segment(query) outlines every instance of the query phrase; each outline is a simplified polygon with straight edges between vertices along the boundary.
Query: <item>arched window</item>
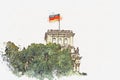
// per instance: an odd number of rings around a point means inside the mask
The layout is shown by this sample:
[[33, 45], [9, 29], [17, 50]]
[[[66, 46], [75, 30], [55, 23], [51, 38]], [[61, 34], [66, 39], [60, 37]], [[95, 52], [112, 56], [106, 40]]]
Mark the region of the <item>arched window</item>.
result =
[[66, 37], [64, 40], [64, 44], [67, 45], [68, 43], [68, 41]]
[[52, 38], [52, 43], [56, 43], [56, 38]]
[[62, 40], [63, 39], [59, 38], [59, 44], [62, 44]]

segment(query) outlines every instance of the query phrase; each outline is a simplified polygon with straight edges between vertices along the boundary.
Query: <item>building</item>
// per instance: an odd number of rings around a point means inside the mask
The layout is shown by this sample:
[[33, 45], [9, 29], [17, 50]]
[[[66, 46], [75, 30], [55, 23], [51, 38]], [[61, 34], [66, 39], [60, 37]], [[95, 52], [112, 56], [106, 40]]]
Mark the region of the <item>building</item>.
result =
[[70, 47], [71, 51], [70, 55], [71, 53], [71, 57], [73, 64], [73, 71], [79, 71], [80, 65], [80, 60], [81, 58], [79, 52], [79, 48], [75, 49], [74, 46], [73, 42], [74, 44], [74, 39], [73, 41], [75, 33], [72, 32], [72, 30], [48, 30], [45, 34], [45, 38], [46, 44], [50, 43], [54, 43], [59, 44], [64, 48], [65, 47]]
[[48, 30], [45, 34], [45, 40], [47, 44], [49, 43], [53, 43], [60, 44], [62, 46], [73, 46], [73, 38], [75, 34], [76, 33], [74, 33], [70, 30]]

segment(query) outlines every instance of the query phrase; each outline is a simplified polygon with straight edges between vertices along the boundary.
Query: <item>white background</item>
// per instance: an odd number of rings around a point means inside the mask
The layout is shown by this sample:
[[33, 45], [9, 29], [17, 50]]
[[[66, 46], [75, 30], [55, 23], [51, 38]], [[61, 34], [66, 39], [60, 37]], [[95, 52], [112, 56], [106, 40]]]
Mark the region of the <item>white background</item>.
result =
[[[53, 23], [49, 23], [48, 18], [49, 15], [54, 13], [55, 14], [60, 13], [62, 17], [61, 24], [61, 29], [65, 29], [72, 30], [75, 34], [74, 40], [74, 44], [75, 46], [80, 48], [80, 52], [81, 56], [83, 56], [81, 63], [81, 72], [86, 72], [88, 75], [84, 77], [77, 78], [71, 77], [67, 80], [118, 80], [120, 79], [119, 75], [120, 67], [119, 63], [120, 45], [120, 34], [119, 30], [120, 22], [120, 10], [119, 1], [111, 0], [0, 0], [0, 49], [3, 50], [4, 45], [3, 43], [8, 41], [12, 41], [13, 42], [17, 45], [21, 47], [26, 46], [31, 44], [29, 43], [45, 43], [44, 38], [44, 34], [47, 30], [48, 29], [58, 29], [58, 22]], [[25, 77], [19, 78], [13, 75], [9, 70], [9, 69], [1, 59], [0, 60], [0, 79], [3, 80], [26, 80], [30, 79]], [[66, 80], [68, 79], [63, 79]]]

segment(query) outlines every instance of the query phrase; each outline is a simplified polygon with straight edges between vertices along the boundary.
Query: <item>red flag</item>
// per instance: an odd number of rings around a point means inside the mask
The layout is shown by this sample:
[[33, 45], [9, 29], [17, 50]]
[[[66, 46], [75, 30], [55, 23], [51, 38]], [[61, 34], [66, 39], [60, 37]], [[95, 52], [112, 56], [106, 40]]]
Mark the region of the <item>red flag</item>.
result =
[[60, 14], [56, 14], [54, 15], [50, 15], [49, 18], [49, 22], [58, 21], [60, 21], [61, 17], [60, 18]]

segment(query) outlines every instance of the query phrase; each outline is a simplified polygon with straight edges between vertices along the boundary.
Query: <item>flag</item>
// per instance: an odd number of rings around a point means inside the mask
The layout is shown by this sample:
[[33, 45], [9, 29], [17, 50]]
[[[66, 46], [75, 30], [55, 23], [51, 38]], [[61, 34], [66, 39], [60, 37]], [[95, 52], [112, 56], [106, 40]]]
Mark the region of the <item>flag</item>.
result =
[[55, 15], [50, 15], [49, 18], [49, 22], [60, 21], [61, 17], [60, 18], [60, 14], [53, 14]]

